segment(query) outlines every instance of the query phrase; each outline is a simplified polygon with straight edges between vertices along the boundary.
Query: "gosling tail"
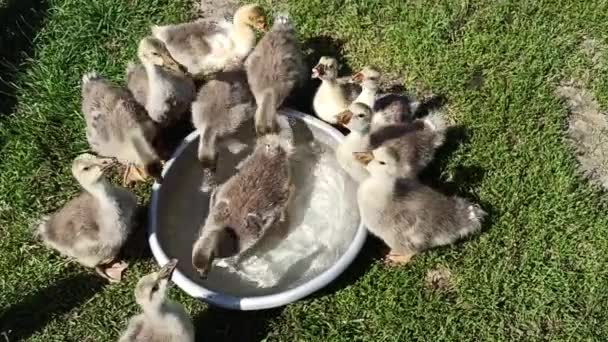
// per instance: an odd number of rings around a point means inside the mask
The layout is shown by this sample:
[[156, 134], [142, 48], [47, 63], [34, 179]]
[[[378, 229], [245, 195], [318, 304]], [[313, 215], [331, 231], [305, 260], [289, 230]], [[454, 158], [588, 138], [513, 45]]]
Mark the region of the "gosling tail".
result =
[[152, 25], [151, 28], [152, 35], [156, 38], [166, 43], [167, 39], [168, 41], [168, 35], [167, 28], [166, 26]]
[[38, 241], [41, 241], [47, 234], [48, 225], [50, 220], [50, 216], [49, 215], [45, 215], [38, 219], [35, 223], [33, 227], [33, 231], [32, 234], [34, 239]]
[[126, 72], [127, 76], [128, 75], [135, 71], [137, 64], [135, 62], [131, 61], [129, 61], [127, 65]]
[[433, 140], [433, 146], [436, 148], [440, 147], [445, 141], [445, 136], [447, 125], [444, 115], [441, 111], [434, 111], [425, 117], [423, 120], [425, 128], [435, 133]]
[[462, 228], [459, 233], [461, 237], [467, 236], [481, 230], [482, 224], [483, 219], [488, 215], [478, 204], [473, 204], [461, 199], [466, 206], [467, 219], [469, 223]]
[[89, 82], [97, 80], [101, 78], [101, 76], [95, 71], [91, 71], [89, 72], [84, 74], [82, 78], [82, 81], [83, 85], [87, 85]]

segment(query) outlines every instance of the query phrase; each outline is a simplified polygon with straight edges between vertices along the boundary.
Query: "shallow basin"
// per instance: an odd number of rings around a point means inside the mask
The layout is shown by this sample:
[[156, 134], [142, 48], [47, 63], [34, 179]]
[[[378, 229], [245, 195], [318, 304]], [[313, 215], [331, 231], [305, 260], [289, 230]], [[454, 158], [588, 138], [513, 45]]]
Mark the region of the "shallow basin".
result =
[[[176, 285], [190, 295], [220, 307], [241, 310], [256, 310], [282, 306], [302, 298], [324, 287], [340, 275], [355, 258], [364, 243], [367, 231], [360, 223], [356, 201], [356, 185], [348, 175], [341, 170], [334, 156], [334, 150], [344, 137], [341, 133], [329, 125], [311, 116], [291, 110], [284, 110], [280, 113], [286, 117], [293, 132], [296, 151], [292, 159], [292, 176], [297, 189], [288, 212], [289, 229], [279, 237], [266, 237], [252, 256], [235, 269], [220, 259], [205, 280], [200, 279], [191, 265], [191, 248], [207, 215], [209, 195], [200, 190], [203, 176], [197, 157], [198, 135], [196, 131], [187, 136], [164, 167], [162, 184], [154, 184], [149, 214], [149, 241], [154, 257], [161, 266], [171, 258], [177, 258], [179, 262], [172, 279]], [[250, 153], [254, 143], [252, 124], [245, 124], [235, 136], [247, 146], [235, 155], [224, 148], [219, 150], [218, 172], [220, 182], [230, 177], [239, 161]]]

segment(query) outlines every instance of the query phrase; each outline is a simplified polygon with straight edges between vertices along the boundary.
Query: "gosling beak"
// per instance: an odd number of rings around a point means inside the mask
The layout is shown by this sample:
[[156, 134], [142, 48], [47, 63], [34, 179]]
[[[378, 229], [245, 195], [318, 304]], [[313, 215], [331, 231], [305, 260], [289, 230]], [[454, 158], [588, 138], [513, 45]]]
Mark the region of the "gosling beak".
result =
[[161, 279], [170, 279], [172, 274], [174, 271], [178, 262], [178, 260], [174, 258], [175, 259], [172, 259], [161, 268], [158, 273], [158, 278]]
[[363, 82], [364, 76], [361, 72], [359, 72], [357, 73], [351, 77], [351, 81], [355, 83], [360, 84]]
[[352, 111], [348, 110], [341, 112], [337, 117], [337, 123], [341, 125], [345, 126], [349, 123], [353, 116], [353, 115]]
[[262, 32], [267, 32], [268, 30], [268, 25], [265, 19], [264, 20], [263, 22], [259, 22], [256, 24], [256, 28]]
[[325, 72], [324, 67], [322, 64], [317, 64], [312, 70], [312, 77], [310, 78], [319, 78], [323, 76]]
[[368, 165], [374, 158], [372, 152], [353, 152], [353, 155], [356, 160], [365, 165]]

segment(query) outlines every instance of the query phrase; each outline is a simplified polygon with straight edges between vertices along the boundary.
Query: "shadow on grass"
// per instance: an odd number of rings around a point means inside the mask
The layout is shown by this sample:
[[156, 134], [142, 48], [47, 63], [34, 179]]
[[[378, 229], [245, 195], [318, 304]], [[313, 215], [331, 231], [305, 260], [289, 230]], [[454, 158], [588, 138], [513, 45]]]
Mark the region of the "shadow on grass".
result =
[[[433, 95], [428, 97], [421, 101], [416, 109], [413, 114], [415, 118], [421, 118], [428, 115], [433, 111], [438, 110], [446, 105], [447, 101], [447, 97], [443, 95], [439, 94], [440, 95]], [[404, 88], [401, 92], [405, 92]]]
[[463, 126], [452, 126], [447, 129], [445, 143], [437, 151], [434, 159], [421, 174], [420, 179], [426, 184], [448, 195], [461, 195], [466, 190], [479, 184], [485, 175], [485, 170], [478, 166], [458, 166], [453, 171], [450, 181], [446, 182], [440, 180], [442, 171], [445, 170], [450, 157], [459, 147], [470, 139], [472, 133]]
[[[160, 158], [164, 160], [168, 160], [183, 141], [183, 139], [196, 129], [195, 128], [189, 119], [172, 125], [162, 130], [161, 130], [159, 138], [155, 140], [154, 146]], [[190, 118], [191, 114], [189, 113], [184, 116]]]
[[450, 196], [456, 195], [467, 199], [480, 205], [483, 210], [488, 214], [484, 220], [483, 225], [484, 230], [492, 225], [497, 214], [495, 210], [489, 203], [482, 201], [471, 194], [469, 190], [480, 184], [485, 176], [486, 171], [481, 167], [477, 165], [467, 166], [458, 166], [453, 169], [452, 174], [449, 181], [441, 181], [441, 173], [445, 170], [450, 157], [460, 146], [470, 140], [472, 133], [463, 126], [453, 126], [448, 128], [445, 142], [442, 147], [438, 150], [434, 159], [421, 174], [420, 178], [423, 183], [444, 194]]
[[93, 274], [78, 274], [73, 276], [59, 280], [53, 284], [39, 290], [35, 293], [26, 297], [19, 303], [9, 307], [0, 313], [0, 333], [4, 334], [8, 341], [19, 341], [24, 340], [43, 328], [52, 320], [60, 317], [74, 308], [84, 303], [105, 286], [106, 282], [98, 276]]
[[148, 212], [150, 203], [146, 203], [145, 205], [141, 205], [137, 210], [135, 220], [136, 220], [136, 224], [133, 230], [127, 239], [124, 246], [121, 251], [120, 256], [129, 262], [145, 260], [148, 260], [152, 258], [152, 254], [148, 242], [147, 230], [148, 228]]
[[14, 83], [19, 72], [25, 63], [27, 58], [31, 56], [34, 47], [32, 41], [35, 36], [42, 27], [48, 10], [48, 5], [47, 1], [39, 0], [7, 0], [0, 3], [0, 118], [12, 112], [16, 104], [16, 99]]
[[379, 239], [372, 235], [368, 234], [366, 241], [358, 255], [348, 268], [333, 281], [325, 287], [305, 298], [306, 299], [315, 299], [334, 294], [336, 292], [354, 283], [370, 270], [373, 264], [382, 259], [388, 251], [388, 247]]
[[235, 311], [218, 308], [210, 306], [210, 307], [193, 318], [193, 321], [196, 328], [196, 333], [197, 341], [237, 341], [241, 342], [260, 341], [264, 339], [268, 334], [270, 321], [282, 313], [283, 308], [279, 308], [259, 311]]

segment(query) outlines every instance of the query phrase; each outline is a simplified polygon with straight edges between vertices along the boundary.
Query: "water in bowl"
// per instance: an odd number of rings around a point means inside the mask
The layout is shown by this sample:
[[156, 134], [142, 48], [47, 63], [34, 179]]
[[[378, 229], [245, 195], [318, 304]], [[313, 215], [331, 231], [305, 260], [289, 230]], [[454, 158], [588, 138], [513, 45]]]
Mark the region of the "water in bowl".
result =
[[[239, 297], [265, 295], [281, 292], [306, 282], [332, 266], [349, 246], [357, 230], [359, 221], [356, 199], [356, 185], [340, 168], [335, 158], [332, 138], [323, 131], [312, 130], [300, 120], [289, 120], [294, 132], [296, 151], [292, 159], [292, 173], [296, 191], [289, 209], [289, 227], [286, 234], [271, 236], [261, 241], [252, 254], [236, 266], [230, 259], [218, 260], [206, 280], [201, 280], [191, 266], [191, 247], [205, 218], [208, 208], [208, 195], [199, 190], [202, 183], [202, 173], [196, 157], [197, 139], [192, 142], [175, 162], [165, 177], [159, 198], [157, 217], [159, 240], [167, 255], [180, 259], [179, 269], [191, 279], [210, 290]], [[232, 155], [226, 150], [220, 151], [220, 163], [217, 170], [226, 180], [234, 171], [234, 166], [250, 152], [255, 140], [246, 126], [238, 137], [249, 146], [237, 155]]]

